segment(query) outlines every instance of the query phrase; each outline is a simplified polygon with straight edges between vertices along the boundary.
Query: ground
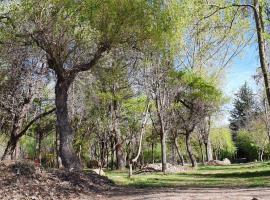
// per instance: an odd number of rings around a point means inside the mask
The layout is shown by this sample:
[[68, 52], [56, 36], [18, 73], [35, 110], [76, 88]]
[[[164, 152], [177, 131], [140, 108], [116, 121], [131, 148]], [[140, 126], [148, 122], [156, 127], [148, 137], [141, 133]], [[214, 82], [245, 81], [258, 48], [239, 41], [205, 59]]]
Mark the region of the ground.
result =
[[114, 181], [117, 185], [126, 186], [122, 191], [115, 191], [111, 193], [110, 199], [132, 199], [136, 200], [143, 199], [157, 199], [174, 200], [178, 199], [189, 200], [250, 200], [254, 198], [260, 200], [270, 200], [270, 174], [270, 163], [266, 162], [260, 163], [236, 164], [228, 166], [201, 166], [196, 170], [190, 170], [186, 172], [164, 175], [160, 173], [144, 173], [133, 176], [132, 179], [128, 179], [126, 172], [107, 172], [108, 177]]
[[[201, 166], [194, 170], [187, 170], [183, 172], [163, 175], [162, 173], [142, 173], [135, 175], [130, 179], [127, 176], [127, 171], [123, 172], [115, 171], [107, 171], [106, 173], [109, 178], [99, 176], [86, 170], [85, 172], [70, 172], [62, 170], [54, 170], [39, 172], [30, 165], [23, 163], [0, 164], [0, 196], [2, 200], [15, 199], [46, 199], [50, 200], [57, 199], [57, 200], [64, 199], [76, 200], [83, 199], [105, 200], [109, 199], [116, 200], [126, 199], [128, 200], [153, 199], [177, 200], [175, 199], [192, 200], [250, 200], [254, 199], [262, 200], [266, 200], [270, 199], [270, 162], [257, 163], [241, 164], [227, 166]], [[114, 180], [114, 185], [109, 179]]]
[[242, 189], [236, 188], [232, 189], [220, 188], [191, 188], [187, 189], [171, 188], [146, 188], [148, 189], [125, 188], [124, 191], [116, 192], [115, 191], [105, 199], [116, 200], [174, 200], [250, 200], [254, 199], [263, 200], [270, 200], [270, 188], [250, 188]]

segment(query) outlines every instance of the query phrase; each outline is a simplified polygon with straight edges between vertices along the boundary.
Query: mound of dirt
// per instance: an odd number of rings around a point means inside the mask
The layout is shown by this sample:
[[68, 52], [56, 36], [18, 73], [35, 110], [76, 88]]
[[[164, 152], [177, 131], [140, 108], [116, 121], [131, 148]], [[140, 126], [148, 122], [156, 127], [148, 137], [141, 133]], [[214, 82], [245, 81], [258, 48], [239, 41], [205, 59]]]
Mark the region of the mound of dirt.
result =
[[15, 199], [52, 200], [57, 199], [57, 200], [68, 199], [89, 199], [89, 195], [93, 199], [103, 199], [103, 194], [111, 188], [115, 184], [105, 176], [100, 176], [94, 172], [72, 172], [65, 170], [60, 170], [56, 169], [48, 171], [42, 170], [35, 166], [34, 162], [24, 161], [15, 162], [13, 161], [6, 161], [4, 162], [0, 162], [0, 195], [2, 200]]
[[[143, 168], [133, 174], [150, 173], [157, 172], [161, 172], [162, 170], [162, 164], [160, 163], [156, 163], [152, 164], [149, 164], [143, 167]], [[166, 172], [169, 173], [175, 173], [184, 172], [189, 170], [191, 169], [185, 166], [175, 165], [173, 165], [169, 163], [167, 163], [167, 168]]]

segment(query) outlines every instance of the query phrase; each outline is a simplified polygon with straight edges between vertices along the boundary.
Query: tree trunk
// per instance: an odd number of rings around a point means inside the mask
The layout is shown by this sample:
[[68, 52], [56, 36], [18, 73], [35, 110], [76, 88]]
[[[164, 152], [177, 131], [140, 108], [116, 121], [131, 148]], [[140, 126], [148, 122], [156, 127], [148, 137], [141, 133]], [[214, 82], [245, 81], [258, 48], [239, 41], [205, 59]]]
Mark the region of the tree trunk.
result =
[[152, 158], [152, 162], [154, 165], [154, 143], [152, 141], [151, 146], [151, 151], [152, 153], [151, 152]]
[[58, 78], [55, 88], [55, 94], [56, 114], [57, 120], [56, 127], [59, 134], [60, 142], [60, 156], [64, 167], [73, 170], [73, 169], [80, 170], [82, 169], [82, 166], [73, 148], [73, 143], [74, 133], [69, 121], [68, 112], [68, 107], [67, 103], [68, 97], [68, 91], [69, 87], [73, 80], [67, 79], [69, 80], [62, 80]]
[[174, 144], [178, 155], [180, 160], [181, 165], [184, 166], [184, 161], [183, 156], [180, 150], [177, 142], [177, 138], [174, 139]]
[[[120, 115], [119, 113], [118, 102], [115, 100], [113, 100], [111, 104], [112, 125], [112, 130], [114, 134], [115, 144], [116, 162], [116, 168], [120, 170], [122, 170], [125, 168], [126, 164], [126, 159], [123, 147], [123, 142], [121, 136], [120, 124], [119, 119]], [[114, 89], [113, 92], [115, 92]]]
[[192, 165], [192, 167], [197, 167], [197, 163], [195, 158], [192, 152], [191, 143], [190, 145], [190, 141], [191, 137], [190, 139], [191, 134], [190, 133], [186, 133], [186, 146], [189, 157]]
[[162, 172], [165, 173], [166, 173], [167, 166], [166, 159], [166, 134], [164, 130], [162, 131], [161, 132], [160, 138], [161, 140], [161, 144], [162, 160]]
[[[6, 148], [3, 155], [2, 156], [1, 160], [5, 160], [6, 159], [8, 155], [12, 155], [12, 154], [16, 148], [18, 148], [18, 146], [17, 144], [21, 136], [22, 136], [21, 133], [22, 128], [25, 117], [30, 108], [32, 102], [34, 98], [34, 96], [25, 99], [23, 106], [20, 113], [14, 117], [13, 125], [9, 140]], [[19, 150], [17, 149], [17, 151], [15, 153], [15, 159], [18, 159], [19, 154]]]
[[171, 162], [175, 165], [176, 164], [175, 159], [175, 146], [172, 142], [171, 145]]
[[116, 142], [115, 140], [116, 146], [115, 145], [116, 158], [117, 166], [116, 166], [118, 170], [122, 170], [125, 169], [126, 163], [126, 159], [124, 153], [123, 147], [122, 145], [122, 141], [117, 135], [116, 137]]
[[4, 152], [1, 158], [1, 160], [3, 160], [7, 159], [8, 155], [12, 155], [12, 154], [14, 151], [16, 147], [17, 141], [17, 139], [13, 136], [11, 136], [8, 142]]
[[207, 161], [213, 160], [212, 144], [211, 142], [210, 136], [210, 134], [208, 137], [208, 140], [206, 144]]
[[200, 140], [199, 143], [200, 150], [202, 162], [205, 166], [205, 158], [203, 148], [202, 142]]
[[111, 137], [111, 170], [115, 169], [114, 168], [114, 140], [112, 135]]
[[36, 133], [36, 156], [35, 156], [39, 163], [40, 165], [41, 163], [41, 145], [43, 137], [42, 131], [41, 133], [39, 129], [38, 129]]
[[263, 161], [263, 157], [264, 151], [263, 150], [259, 150], [258, 153], [258, 160], [262, 162]]
[[254, 17], [256, 25], [257, 39], [259, 50], [259, 55], [261, 68], [264, 80], [265, 90], [269, 106], [270, 106], [270, 96], [269, 77], [267, 65], [265, 50], [265, 43], [263, 33], [264, 35], [264, 27], [262, 19], [263, 19], [262, 14], [262, 8], [258, 1], [259, 0], [254, 0], [253, 3], [253, 4], [255, 8], [253, 9], [254, 13]]

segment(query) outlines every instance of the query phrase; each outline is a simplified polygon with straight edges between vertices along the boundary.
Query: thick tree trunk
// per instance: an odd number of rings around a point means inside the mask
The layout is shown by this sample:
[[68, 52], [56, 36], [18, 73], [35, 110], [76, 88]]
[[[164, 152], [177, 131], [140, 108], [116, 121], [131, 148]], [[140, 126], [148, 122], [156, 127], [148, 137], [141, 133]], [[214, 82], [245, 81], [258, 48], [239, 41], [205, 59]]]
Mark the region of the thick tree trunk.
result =
[[69, 121], [68, 112], [67, 99], [68, 101], [68, 91], [69, 87], [73, 80], [64, 80], [62, 81], [58, 78], [55, 88], [55, 96], [56, 112], [57, 120], [56, 127], [59, 134], [60, 142], [60, 156], [64, 167], [70, 169], [70, 170], [74, 169], [79, 170], [83, 167], [82, 166], [73, 148], [73, 143], [74, 133]]
[[208, 140], [205, 147], [206, 147], [206, 149], [207, 161], [213, 160], [213, 154], [212, 145], [210, 137], [210, 134], [208, 137]]
[[126, 159], [123, 148], [122, 144], [122, 140], [118, 137], [116, 135], [116, 142], [115, 140], [116, 144], [115, 148], [116, 156], [117, 168], [118, 170], [122, 170], [125, 169], [126, 163]]
[[174, 144], [179, 158], [181, 165], [184, 166], [184, 159], [182, 154], [180, 150], [177, 142], [177, 138], [174, 139]]
[[195, 158], [192, 152], [191, 143], [190, 145], [190, 141], [191, 137], [190, 139], [191, 134], [190, 133], [186, 133], [186, 144], [187, 152], [189, 156], [192, 166], [193, 167], [197, 167], [197, 163]]
[[12, 154], [14, 151], [16, 147], [17, 141], [17, 139], [13, 137], [11, 137], [7, 144], [7, 145], [3, 154], [1, 158], [1, 160], [6, 160], [9, 155], [13, 155]]
[[[117, 169], [122, 170], [125, 168], [126, 164], [126, 158], [123, 147], [123, 142], [121, 137], [121, 133], [119, 119], [120, 116], [118, 108], [118, 102], [115, 100], [113, 100], [111, 104], [112, 123], [112, 130], [114, 134], [115, 144], [116, 162], [116, 167]], [[115, 92], [114, 89], [113, 92]]]

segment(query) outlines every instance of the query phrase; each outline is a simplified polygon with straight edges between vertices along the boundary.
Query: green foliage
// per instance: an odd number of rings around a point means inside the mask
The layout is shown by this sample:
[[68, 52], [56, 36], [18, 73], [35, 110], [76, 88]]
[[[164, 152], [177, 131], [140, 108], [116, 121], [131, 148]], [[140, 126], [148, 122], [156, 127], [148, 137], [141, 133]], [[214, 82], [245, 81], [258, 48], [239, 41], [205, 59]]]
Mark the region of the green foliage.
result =
[[8, 6], [1, 4], [3, 8], [0, 15], [8, 14], [10, 18], [4, 21], [5, 27], [0, 33], [1, 40], [8, 40], [10, 39], [19, 41], [23, 37], [31, 39], [30, 35], [37, 33], [47, 26], [52, 28], [49, 37], [56, 42], [62, 36], [69, 37], [73, 40], [80, 46], [90, 47], [95, 44], [97, 45], [106, 43], [114, 47], [122, 44], [134, 47], [145, 48], [146, 43], [154, 48], [164, 49], [169, 46], [173, 47], [174, 44], [179, 43], [184, 24], [185, 24], [187, 17], [185, 12], [179, 12], [185, 10], [185, 2], [172, 1], [165, 3], [159, 0], [152, 1], [136, 0], [86, 0], [82, 1], [66, 0], [25, 0], [12, 3]]
[[[143, 152], [144, 159], [145, 163], [152, 163], [152, 154], [153, 153], [153, 157], [155, 163], [161, 163], [161, 146], [159, 145], [155, 145], [153, 151], [149, 148], [146, 148]], [[144, 147], [146, 147], [145, 145]]]
[[240, 130], [238, 134], [237, 133], [236, 143], [238, 155], [241, 158], [246, 158], [248, 162], [249, 161], [252, 161], [258, 158], [257, 149], [255, 145], [253, 145], [252, 140], [248, 132], [244, 130]]
[[240, 129], [247, 128], [253, 117], [257, 115], [258, 111], [258, 109], [256, 106], [256, 101], [254, 95], [254, 93], [247, 83], [244, 83], [239, 90], [233, 103], [234, 108], [231, 112], [230, 125], [230, 129], [235, 132], [234, 133], [238, 131]]
[[262, 151], [265, 155], [269, 155], [269, 142], [267, 133], [265, 127], [266, 126], [258, 121], [254, 121], [256, 122], [252, 122], [252, 129], [247, 130], [243, 129], [240, 130], [237, 136], [236, 144], [238, 149], [238, 153], [239, 157], [245, 157], [248, 161], [259, 160], [260, 160], [260, 154]]
[[213, 81], [211, 78], [203, 77], [199, 74], [193, 71], [185, 70], [187, 71], [171, 71], [170, 75], [172, 79], [172, 84], [175, 85], [179, 86], [184, 88], [185, 92], [182, 94], [186, 95], [187, 100], [188, 99], [199, 99], [208, 102], [219, 103], [221, 100], [222, 94], [220, 90], [213, 85]]
[[217, 156], [216, 160], [217, 159], [221, 160], [225, 158], [231, 158], [235, 155], [236, 149], [235, 145], [232, 139], [232, 136], [229, 129], [225, 128], [216, 128], [211, 130], [210, 135], [213, 151], [215, 156]]

